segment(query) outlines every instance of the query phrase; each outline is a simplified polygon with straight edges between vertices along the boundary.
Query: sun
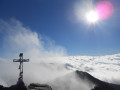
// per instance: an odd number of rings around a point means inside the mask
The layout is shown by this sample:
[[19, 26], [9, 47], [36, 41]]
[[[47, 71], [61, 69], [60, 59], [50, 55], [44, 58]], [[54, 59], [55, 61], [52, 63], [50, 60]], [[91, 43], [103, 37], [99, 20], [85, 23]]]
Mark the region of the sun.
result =
[[96, 11], [92, 10], [88, 11], [86, 14], [86, 18], [88, 22], [88, 23], [93, 24], [97, 23], [98, 19], [99, 19], [98, 14]]

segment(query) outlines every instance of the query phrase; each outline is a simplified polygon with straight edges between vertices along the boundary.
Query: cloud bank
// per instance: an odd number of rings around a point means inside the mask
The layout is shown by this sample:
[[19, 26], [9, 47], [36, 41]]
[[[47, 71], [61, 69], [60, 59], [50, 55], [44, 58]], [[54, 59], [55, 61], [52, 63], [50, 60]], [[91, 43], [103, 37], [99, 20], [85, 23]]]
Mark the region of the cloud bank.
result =
[[62, 77], [60, 77], [56, 79], [52, 82], [50, 82], [50, 86], [52, 86], [52, 89], [55, 90], [89, 90], [93, 89], [95, 85], [91, 82], [88, 80], [86, 79], [88, 78], [82, 79], [74, 72], [72, 72]]
[[[39, 57], [39, 58], [44, 56], [45, 57], [52, 56], [56, 57], [54, 56], [64, 56], [66, 53], [66, 49], [61, 46], [55, 44], [55, 42], [46, 36], [44, 36], [35, 32], [28, 27], [25, 27], [21, 22], [13, 18], [8, 21], [2, 20], [0, 20], [0, 34], [2, 35], [2, 39], [3, 45], [2, 43], [3, 49], [3, 53], [5, 53], [7, 57], [8, 56], [12, 56], [14, 52], [15, 55], [13, 56], [17, 56], [17, 54], [21, 52], [25, 53], [25, 57], [26, 56], [35, 60], [35, 57], [37, 61], [38, 60], [37, 57]], [[12, 55], [10, 54], [11, 52], [12, 54]]]
[[[26, 78], [25, 80], [27, 83], [28, 84], [31, 82], [46, 82], [50, 80], [66, 73], [66, 69], [64, 67], [62, 63], [65, 62], [63, 58], [62, 60], [61, 58], [66, 55], [66, 50], [62, 46], [56, 45], [54, 41], [49, 38], [49, 37], [41, 35], [36, 32], [32, 30], [28, 27], [26, 27], [19, 21], [13, 18], [7, 21], [3, 20], [0, 20], [0, 34], [2, 37], [2, 43], [1, 47], [3, 51], [0, 51], [3, 55], [5, 57], [0, 56], [1, 57], [0, 62], [0, 80], [1, 80], [0, 84], [2, 84], [8, 86], [9, 86], [16, 83], [18, 74], [19, 73], [18, 69], [19, 63], [13, 63], [12, 60], [14, 58], [18, 58], [19, 53], [23, 52], [25, 58], [29, 58], [30, 60], [30, 62], [29, 63], [25, 63], [25, 68], [24, 77]], [[8, 74], [9, 72], [9, 76]], [[34, 79], [33, 77], [34, 75]]]
[[120, 54], [115, 54], [113, 55], [97, 56], [72, 56], [66, 57], [66, 60], [68, 60], [68, 63], [66, 64], [69, 69], [76, 70], [84, 71], [89, 73], [95, 77], [99, 79], [107, 82], [116, 84], [120, 84], [120, 75], [119, 77], [120, 73]]

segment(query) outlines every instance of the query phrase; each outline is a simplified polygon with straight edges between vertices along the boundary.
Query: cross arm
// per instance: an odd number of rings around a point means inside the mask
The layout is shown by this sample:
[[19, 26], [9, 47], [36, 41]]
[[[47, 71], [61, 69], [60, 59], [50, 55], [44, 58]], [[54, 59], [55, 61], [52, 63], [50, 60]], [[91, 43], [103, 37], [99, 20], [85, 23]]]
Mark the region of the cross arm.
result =
[[13, 59], [13, 62], [29, 62], [29, 59]]

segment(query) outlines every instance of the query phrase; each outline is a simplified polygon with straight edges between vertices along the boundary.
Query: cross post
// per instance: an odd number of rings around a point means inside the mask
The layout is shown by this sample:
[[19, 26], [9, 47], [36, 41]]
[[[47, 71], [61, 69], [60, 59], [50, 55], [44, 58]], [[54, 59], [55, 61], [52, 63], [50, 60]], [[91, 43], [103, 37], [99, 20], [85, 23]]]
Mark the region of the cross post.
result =
[[23, 59], [23, 53], [20, 53], [19, 55], [20, 59], [13, 59], [13, 62], [20, 62], [19, 68], [20, 70], [19, 76], [17, 84], [19, 84], [22, 80], [23, 82], [23, 62], [29, 62], [29, 59]]

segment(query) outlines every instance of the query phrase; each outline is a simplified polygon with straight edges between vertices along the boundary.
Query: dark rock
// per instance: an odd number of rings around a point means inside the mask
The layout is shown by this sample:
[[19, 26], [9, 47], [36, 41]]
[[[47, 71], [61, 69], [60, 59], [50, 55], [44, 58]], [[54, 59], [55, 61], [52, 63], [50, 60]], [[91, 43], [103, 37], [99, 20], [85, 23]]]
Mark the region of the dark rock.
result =
[[52, 89], [49, 85], [45, 84], [44, 84], [33, 83], [28, 86], [29, 89], [42, 90], [52, 90]]
[[10, 87], [6, 87], [0, 86], [0, 90], [27, 90], [27, 88], [24, 83], [25, 82], [20, 82], [20, 84], [18, 85], [13, 85]]
[[10, 87], [5, 87], [1, 85], [0, 86], [0, 90], [52, 90], [52, 89], [49, 85], [45, 84], [37, 84], [33, 83], [28, 86], [28, 88], [25, 86], [24, 82], [20, 82], [19, 85], [13, 85]]
[[0, 90], [4, 89], [3, 88], [2, 84], [1, 86], [0, 84]]

